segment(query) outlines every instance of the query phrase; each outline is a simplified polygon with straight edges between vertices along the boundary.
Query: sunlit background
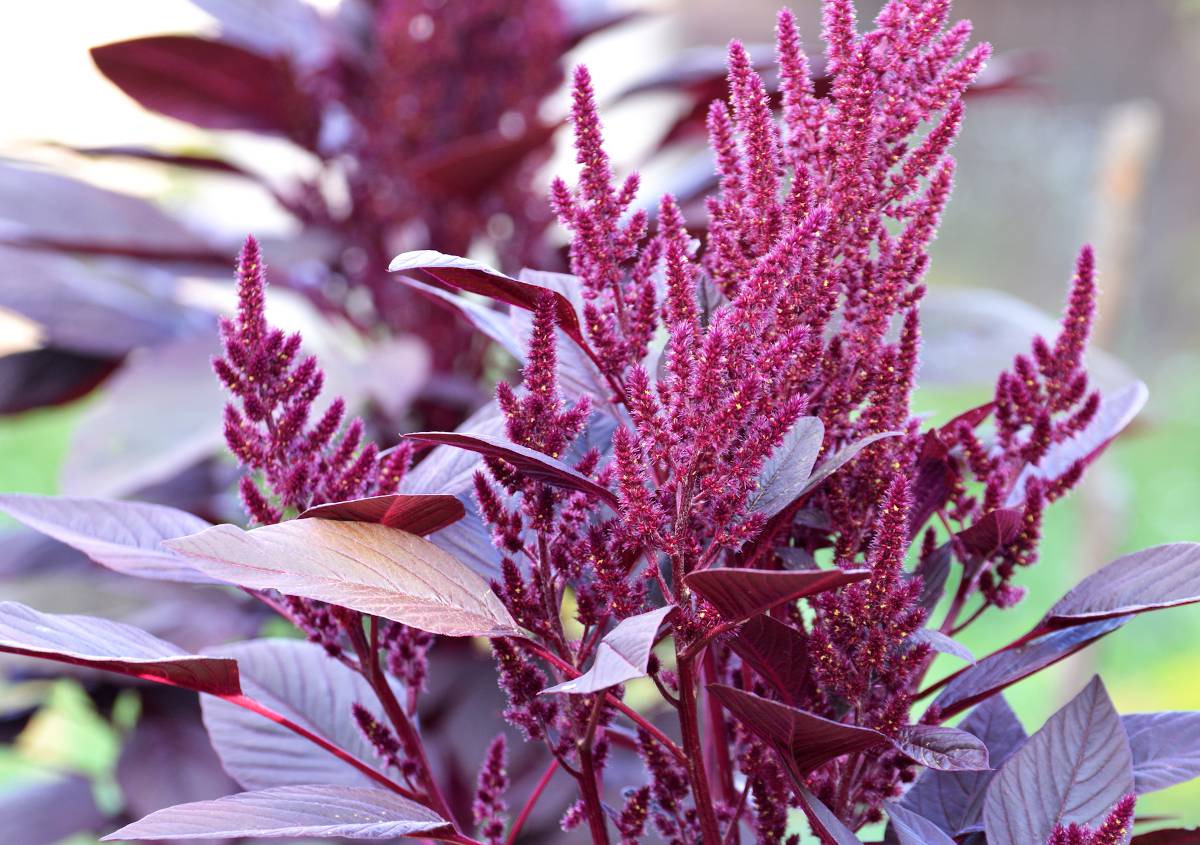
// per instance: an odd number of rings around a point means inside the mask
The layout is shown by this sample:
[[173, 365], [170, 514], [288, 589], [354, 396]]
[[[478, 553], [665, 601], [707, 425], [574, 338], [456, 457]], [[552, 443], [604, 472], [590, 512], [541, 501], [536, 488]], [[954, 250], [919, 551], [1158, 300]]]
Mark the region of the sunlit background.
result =
[[[1060, 306], [1080, 242], [1096, 244], [1102, 287], [1099, 344], [1150, 387], [1150, 402], [1137, 422], [1095, 467], [1081, 489], [1050, 512], [1040, 565], [1020, 575], [1031, 596], [1014, 611], [993, 614], [963, 638], [978, 655], [1026, 630], [1071, 584], [1121, 553], [1168, 541], [1200, 539], [1200, 207], [1200, 4], [1194, 0], [957, 0], [955, 14], [973, 19], [977, 37], [991, 41], [998, 53], [1028, 60], [1034, 83], [1020, 92], [971, 99], [958, 152], [957, 190], [933, 251], [931, 308], [968, 288], [998, 290], [1053, 315]], [[282, 178], [314, 164], [269, 142], [224, 131], [220, 137], [144, 111], [95, 72], [87, 52], [90, 46], [144, 34], [212, 30], [211, 18], [183, 0], [44, 0], [4, 6], [0, 33], [0, 155], [48, 162], [99, 184], [163, 202], [199, 229], [235, 244], [247, 230], [268, 234], [287, 224], [266, 194], [230, 180], [205, 179], [132, 163], [84, 162], [50, 145], [96, 146], [133, 143], [195, 153], [216, 152]], [[1010, 699], [1031, 732], [1099, 670], [1119, 710], [1200, 709], [1200, 610], [1191, 607], [1142, 616], [1093, 648], [1010, 690]], [[775, 0], [660, 0], [640, 6], [654, 14], [606, 33], [571, 56], [592, 66], [602, 102], [638, 78], [676, 61], [684, 51], [738, 37], [756, 45], [770, 42]], [[44, 770], [82, 770], [110, 791], [122, 722], [102, 720], [72, 681], [57, 682], [41, 711], [0, 759], [0, 780], [15, 784]], [[69, 405], [0, 419], [0, 490], [54, 493], [77, 426], [94, 397]], [[988, 396], [991, 379], [1027, 338], [1005, 328], [1017, 305], [990, 299], [977, 344], [927, 372], [916, 408], [939, 420]], [[680, 107], [668, 94], [622, 104], [605, 114], [618, 159], [625, 167], [642, 164], [667, 118]], [[1139, 814], [1174, 815], [1187, 825], [1200, 824], [1200, 788], [1191, 785], [1158, 792], [1138, 801]], [[0, 353], [37, 344], [37, 328], [0, 310]], [[793, 3], [811, 45], [819, 30], [816, 0]], [[648, 191], [665, 184], [667, 166], [647, 167]], [[0, 690], [0, 711], [24, 706], [12, 690]], [[546, 171], [568, 167], [569, 152], [561, 150]], [[0, 286], [22, 284], [0, 267]], [[862, 19], [873, 13], [878, 4], [860, 2]]]

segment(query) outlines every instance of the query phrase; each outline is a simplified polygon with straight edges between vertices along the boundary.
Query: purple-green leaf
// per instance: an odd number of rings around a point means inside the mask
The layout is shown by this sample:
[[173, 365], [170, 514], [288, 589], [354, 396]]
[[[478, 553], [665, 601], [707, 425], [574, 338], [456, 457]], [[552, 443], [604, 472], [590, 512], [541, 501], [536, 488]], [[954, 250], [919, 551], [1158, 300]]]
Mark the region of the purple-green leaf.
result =
[[989, 845], [1024, 845], [1045, 842], [1056, 825], [1083, 824], [1094, 826], [1102, 822], [1116, 801], [1134, 791], [1131, 751], [1122, 724], [1099, 678], [1094, 678], [1079, 695], [1049, 719], [1002, 767], [988, 788], [984, 804], [984, 820]]
[[233, 660], [188, 654], [179, 648], [136, 627], [93, 617], [45, 614], [15, 602], [0, 602], [0, 651], [102, 670], [215, 695], [238, 695], [240, 691], [237, 665]]
[[305, 518], [245, 531], [233, 525], [220, 525], [190, 536], [171, 541], [166, 545], [191, 559], [196, 567], [213, 577], [253, 589], [274, 589], [283, 593], [329, 602], [447, 636], [504, 636], [518, 633], [515, 621], [480, 576], [428, 540], [381, 525]]
[[184, 511], [160, 505], [95, 498], [45, 496], [13, 493], [0, 495], [0, 509], [27, 526], [80, 551], [97, 563], [121, 573], [144, 578], [191, 583], [218, 583], [196, 570], [181, 556], [161, 546], [162, 541], [201, 531], [210, 526], [208, 522]]
[[447, 827], [449, 823], [428, 808], [386, 790], [330, 785], [298, 785], [241, 793], [210, 801], [193, 802], [158, 811], [105, 837], [103, 841], [183, 840], [225, 838], [302, 838], [307, 837], [381, 840], [434, 831]]
[[648, 660], [660, 626], [664, 619], [676, 608], [673, 604], [624, 619], [599, 642], [593, 664], [589, 670], [578, 677], [543, 690], [543, 694], [552, 693], [580, 694], [597, 692], [646, 675]]
[[870, 570], [846, 570], [838, 569], [807, 571], [779, 571], [748, 569], [719, 568], [692, 572], [685, 577], [684, 583], [716, 608], [725, 622], [735, 622], [753, 617], [780, 605], [800, 598], [841, 587], [869, 577]]

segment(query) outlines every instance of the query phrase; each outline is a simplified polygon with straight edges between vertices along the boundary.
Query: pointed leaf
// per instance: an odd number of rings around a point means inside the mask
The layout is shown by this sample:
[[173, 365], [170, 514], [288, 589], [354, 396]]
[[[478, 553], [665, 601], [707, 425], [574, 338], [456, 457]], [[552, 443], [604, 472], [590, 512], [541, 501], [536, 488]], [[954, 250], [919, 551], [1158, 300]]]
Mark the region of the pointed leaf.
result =
[[803, 776], [827, 761], [846, 754], [864, 750], [889, 741], [887, 737], [875, 730], [844, 724], [722, 684], [709, 684], [707, 690], [748, 729], [786, 758], [789, 765]]
[[[392, 272], [422, 271], [447, 286], [481, 295], [529, 311], [536, 310], [537, 301], [547, 288], [509, 277], [486, 265], [467, 259], [430, 250], [401, 253], [395, 257], [388, 268]], [[570, 300], [555, 291], [557, 317], [562, 330], [578, 344], [585, 345], [578, 315]]]
[[[980, 821], [987, 787], [994, 776], [994, 771], [945, 772], [926, 770], [921, 773], [914, 786], [901, 800], [901, 805], [932, 821], [945, 833], [953, 835]], [[1027, 736], [1017, 717], [1002, 695], [996, 695], [977, 706], [960, 725], [961, 729], [974, 735], [983, 741], [988, 750], [990, 764], [997, 770], [1023, 744]]]
[[907, 640], [911, 643], [916, 644], [923, 643], [927, 644], [935, 651], [957, 657], [971, 664], [977, 663], [970, 650], [960, 643], [939, 631], [935, 629], [921, 628], [914, 632]]
[[795, 704], [808, 685], [809, 679], [807, 643], [803, 632], [768, 615], [762, 614], [748, 618], [727, 643], [761, 678], [763, 678], [786, 703]]
[[912, 503], [909, 515], [909, 534], [910, 540], [916, 537], [931, 516], [945, 505], [953, 491], [956, 475], [948, 459], [949, 450], [935, 429], [925, 434], [911, 487]]
[[565, 693], [574, 694], [593, 693], [646, 675], [648, 661], [659, 627], [668, 614], [676, 608], [673, 604], [633, 616], [621, 621], [613, 630], [603, 637], [598, 647], [592, 667], [579, 677], [545, 689], [543, 693]]
[[1131, 748], [1136, 790], [1138, 794], [1153, 792], [1200, 777], [1200, 711], [1172, 711], [1124, 715], [1122, 720]]
[[765, 570], [720, 568], [696, 571], [685, 576], [684, 583], [716, 608], [726, 622], [748, 619], [782, 604], [807, 596], [834, 589], [869, 577], [869, 570], [770, 571]]
[[510, 464], [520, 472], [552, 485], [585, 492], [607, 503], [615, 509], [619, 506], [619, 500], [614, 493], [552, 456], [519, 445], [500, 437], [476, 433], [450, 432], [418, 432], [404, 435], [407, 439], [455, 446], [486, 456], [500, 459]]
[[980, 560], [988, 557], [1002, 547], [1014, 541], [1022, 529], [1024, 516], [1023, 511], [1017, 509], [1007, 508], [992, 511], [986, 514], [969, 527], [956, 535], [958, 540], [967, 552], [970, 560]]
[[191, 536], [171, 541], [166, 545], [193, 560], [197, 568], [214, 577], [254, 589], [275, 589], [285, 594], [326, 601], [448, 636], [503, 636], [517, 633], [517, 626], [501, 602], [479, 576], [428, 540], [380, 525], [305, 518], [245, 531], [233, 525], [220, 525]]
[[515, 137], [496, 129], [488, 132], [461, 138], [436, 146], [432, 151], [410, 158], [406, 163], [406, 168], [413, 178], [436, 186], [439, 192], [473, 198], [492, 189], [532, 155], [548, 145], [561, 124], [535, 120]]
[[1071, 655], [1095, 641], [1120, 627], [1132, 617], [1125, 616], [1100, 620], [1071, 628], [1042, 635], [984, 657], [977, 664], [958, 673], [945, 686], [933, 702], [944, 718], [948, 718], [1016, 682]]
[[955, 845], [954, 840], [942, 830], [932, 821], [900, 805], [888, 804], [886, 810], [893, 830], [897, 837], [899, 845]]
[[862, 845], [861, 840], [822, 802], [800, 780], [793, 777], [792, 786], [797, 795], [813, 829], [824, 841], [831, 842], [835, 845]]
[[901, 728], [894, 740], [894, 744], [909, 757], [924, 766], [941, 771], [986, 771], [990, 769], [987, 748], [982, 740], [970, 733], [954, 728], [931, 725], [909, 725]]
[[928, 614], [932, 612], [942, 598], [953, 560], [953, 552], [951, 543], [947, 542], [935, 549], [929, 556], [918, 564], [913, 574], [922, 578], [921, 604]]
[[[325, 653], [321, 646], [303, 640], [262, 639], [221, 647], [214, 653], [237, 660], [245, 693], [274, 712], [347, 752], [370, 769], [384, 771], [376, 752], [351, 717], [352, 706], [357, 701], [385, 723], [371, 687], [361, 675]], [[254, 712], [219, 699], [204, 696], [201, 700], [205, 728], [226, 771], [246, 790], [319, 783], [358, 786], [375, 785], [365, 773], [292, 731]]]
[[445, 494], [391, 494], [317, 505], [302, 512], [298, 518], [314, 518], [341, 521], [374, 523], [420, 536], [424, 536], [457, 522], [465, 513], [463, 504], [456, 496]]
[[1101, 681], [1095, 677], [1081, 693], [1057, 713], [1008, 760], [989, 786], [983, 809], [989, 845], [1022, 845], [1045, 842], [1056, 825], [1075, 823], [1094, 826], [1102, 822], [1115, 802], [1134, 790], [1131, 754], [1122, 724]]
[[42, 496], [26, 494], [2, 494], [0, 498], [0, 509], [27, 526], [82, 552], [97, 563], [121, 573], [144, 578], [191, 583], [218, 583], [196, 570], [179, 555], [161, 546], [162, 541], [204, 530], [211, 524], [184, 511], [160, 505], [95, 498]]
[[1200, 543], [1173, 543], [1153, 547], [1121, 557], [1087, 577], [1051, 608], [1042, 622], [1042, 629], [1060, 628], [1092, 621], [1168, 607], [1200, 602]]
[[758, 479], [758, 490], [751, 496], [746, 508], [751, 511], [759, 511], [768, 516], [773, 516], [798, 498], [812, 474], [812, 469], [821, 450], [824, 434], [824, 425], [818, 417], [801, 417], [787, 432], [782, 442], [764, 463]]
[[445, 828], [449, 823], [427, 808], [393, 793], [378, 789], [329, 785], [280, 787], [176, 806], [158, 811], [105, 837], [103, 841], [181, 840], [223, 838], [299, 838], [308, 837], [383, 840]]
[[103, 74], [145, 108], [208, 129], [238, 129], [285, 135], [301, 141], [312, 140], [319, 120], [312, 104], [306, 99], [286, 61], [249, 51], [230, 43], [191, 36], [167, 35], [138, 38], [92, 48], [92, 59]]
[[880, 440], [891, 437], [899, 436], [901, 432], [891, 431], [871, 435], [861, 439], [847, 446], [820, 465], [810, 477], [801, 490], [799, 496], [806, 495], [817, 487], [827, 478], [858, 455], [866, 447]]
[[[96, 805], [91, 784], [84, 776], [72, 774], [21, 785], [7, 785], [0, 797], [0, 841], [23, 845], [55, 845], [65, 840], [77, 841], [73, 836], [80, 833], [93, 833], [104, 828], [105, 816]], [[95, 840], [90, 835], [83, 840]]]
[[237, 666], [233, 660], [187, 654], [177, 647], [133, 626], [86, 616], [44, 614], [17, 602], [0, 602], [0, 651], [93, 668], [216, 695], [237, 695], [240, 691]]
[[403, 275], [399, 277], [402, 283], [420, 292], [427, 297], [437, 300], [456, 312], [483, 334], [497, 343], [518, 361], [523, 363], [525, 359], [525, 348], [516, 335], [509, 315], [467, 298]]

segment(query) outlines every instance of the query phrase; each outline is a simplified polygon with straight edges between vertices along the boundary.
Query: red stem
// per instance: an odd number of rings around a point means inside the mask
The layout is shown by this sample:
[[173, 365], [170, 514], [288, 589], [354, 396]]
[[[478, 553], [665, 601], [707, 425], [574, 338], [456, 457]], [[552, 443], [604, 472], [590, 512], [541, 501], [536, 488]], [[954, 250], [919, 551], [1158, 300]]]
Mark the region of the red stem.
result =
[[696, 696], [696, 680], [691, 662], [677, 653], [677, 669], [680, 692], [680, 725], [688, 771], [697, 813], [699, 818], [702, 836], [701, 842], [705, 845], [721, 845], [721, 837], [703, 759], [703, 751], [700, 738]]
[[532, 792], [514, 822], [505, 841], [505, 845], [514, 845], [520, 832], [538, 801], [548, 785], [559, 766], [558, 759], [552, 759], [550, 763], [535, 786]]

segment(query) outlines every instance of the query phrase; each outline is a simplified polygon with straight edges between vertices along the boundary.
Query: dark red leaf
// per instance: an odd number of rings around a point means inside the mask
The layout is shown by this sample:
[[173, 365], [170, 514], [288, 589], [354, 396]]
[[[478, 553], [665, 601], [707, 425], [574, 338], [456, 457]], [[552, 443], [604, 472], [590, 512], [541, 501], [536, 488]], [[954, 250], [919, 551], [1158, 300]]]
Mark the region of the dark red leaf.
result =
[[1052, 630], [1108, 618], [1193, 603], [1200, 601], [1200, 543], [1172, 543], [1153, 547], [1120, 557], [1087, 577], [1055, 604], [1045, 616], [1038, 630]]
[[407, 439], [454, 446], [486, 456], [503, 460], [522, 473], [549, 484], [588, 493], [615, 508], [619, 507], [619, 500], [614, 493], [552, 456], [519, 445], [498, 436], [460, 432], [417, 432], [404, 435]]
[[749, 617], [727, 643], [762, 679], [766, 681], [785, 702], [795, 704], [807, 688], [809, 680], [807, 644], [804, 632], [764, 614]]
[[935, 430], [925, 434], [914, 477], [911, 484], [912, 504], [909, 515], [909, 538], [915, 538], [933, 514], [944, 506], [952, 493], [955, 480], [955, 474], [948, 460], [949, 451]]
[[360, 499], [329, 503], [312, 507], [299, 514], [299, 518], [314, 518], [345, 521], [374, 523], [401, 530], [420, 536], [424, 536], [450, 525], [463, 518], [465, 511], [463, 504], [456, 496], [445, 494], [390, 494]]
[[93, 668], [216, 695], [239, 695], [240, 691], [237, 664], [232, 660], [187, 654], [177, 647], [133, 626], [92, 617], [44, 614], [15, 602], [0, 602], [0, 651]]
[[84, 396], [104, 381], [119, 366], [119, 359], [92, 356], [56, 349], [49, 348], [21, 352], [0, 356], [0, 414], [14, 414], [38, 408], [63, 404]]
[[598, 647], [592, 667], [579, 677], [545, 689], [543, 693], [566, 693], [573, 694], [594, 693], [646, 675], [648, 662], [659, 628], [666, 616], [676, 608], [673, 604], [624, 619], [610, 632], [603, 637]]
[[865, 750], [889, 741], [886, 736], [875, 730], [841, 723], [722, 684], [709, 684], [707, 690], [749, 730], [785, 757], [789, 765], [802, 775], [839, 756]]
[[989, 512], [969, 527], [956, 535], [959, 541], [968, 554], [970, 560], [980, 560], [985, 559], [1001, 548], [1014, 541], [1022, 529], [1023, 511], [1015, 509], [1006, 508]]
[[303, 838], [310, 837], [384, 840], [446, 828], [449, 823], [425, 807], [389, 791], [363, 787], [305, 785], [281, 787], [181, 805], [158, 811], [105, 837], [103, 841], [181, 840], [223, 838]]
[[91, 55], [100, 72], [145, 108], [209, 129], [237, 129], [283, 135], [308, 146], [313, 141], [318, 123], [316, 109], [299, 87], [287, 60], [266, 56], [223, 41], [180, 35], [142, 37], [92, 48]]
[[1122, 724], [1099, 678], [1094, 678], [1082, 692], [1058, 712], [1005, 763], [988, 788], [984, 804], [984, 819], [989, 845], [1029, 845], [1046, 841], [1056, 825], [1075, 823], [1094, 826], [1102, 822], [1117, 801], [1134, 790], [1131, 753]]
[[932, 612], [942, 598], [953, 560], [953, 551], [950, 543], [946, 543], [934, 550], [930, 556], [920, 562], [914, 571], [914, 575], [922, 578], [922, 587], [921, 604], [928, 614]]
[[561, 124], [538, 121], [515, 137], [510, 137], [497, 130], [481, 135], [466, 137], [409, 160], [406, 164], [414, 178], [422, 180], [449, 194], [476, 197], [506, 177], [529, 157], [540, 150], [546, 149]]
[[[430, 250], [403, 253], [395, 257], [388, 268], [393, 272], [422, 271], [439, 282], [450, 287], [478, 294], [529, 311], [534, 311], [541, 295], [548, 289], [532, 283], [511, 278], [479, 262]], [[560, 293], [555, 292], [559, 327], [579, 345], [586, 346], [583, 336], [578, 315], [572, 303]]]
[[1166, 712], [1132, 714], [1121, 716], [1132, 752], [1136, 792], [1143, 795], [1200, 777], [1200, 711], [1172, 711]]
[[1131, 845], [1200, 845], [1200, 829], [1163, 829], [1137, 835], [1131, 840]]
[[925, 767], [942, 771], [989, 771], [988, 749], [981, 739], [968, 732], [954, 728], [931, 725], [909, 725], [901, 728], [892, 742], [908, 756]]
[[181, 556], [161, 546], [162, 541], [198, 532], [210, 526], [208, 522], [183, 511], [159, 505], [103, 499], [44, 496], [25, 494], [0, 494], [0, 509], [27, 526], [82, 552], [97, 563], [121, 573], [144, 578], [191, 583], [221, 583], [198, 572]]
[[62, 145], [56, 145], [80, 155], [92, 158], [127, 158], [195, 170], [206, 171], [254, 179], [259, 177], [223, 159], [207, 156], [165, 152], [149, 148], [130, 146], [74, 147]]
[[1120, 627], [1132, 616], [1108, 618], [1018, 641], [1013, 645], [982, 658], [976, 665], [965, 669], [953, 676], [933, 702], [944, 718], [949, 718], [1016, 682], [1069, 656]]
[[807, 596], [834, 589], [868, 578], [871, 571], [862, 569], [855, 570], [778, 571], [720, 568], [693, 572], [684, 577], [684, 583], [716, 608], [726, 622], [745, 620], [785, 603]]

